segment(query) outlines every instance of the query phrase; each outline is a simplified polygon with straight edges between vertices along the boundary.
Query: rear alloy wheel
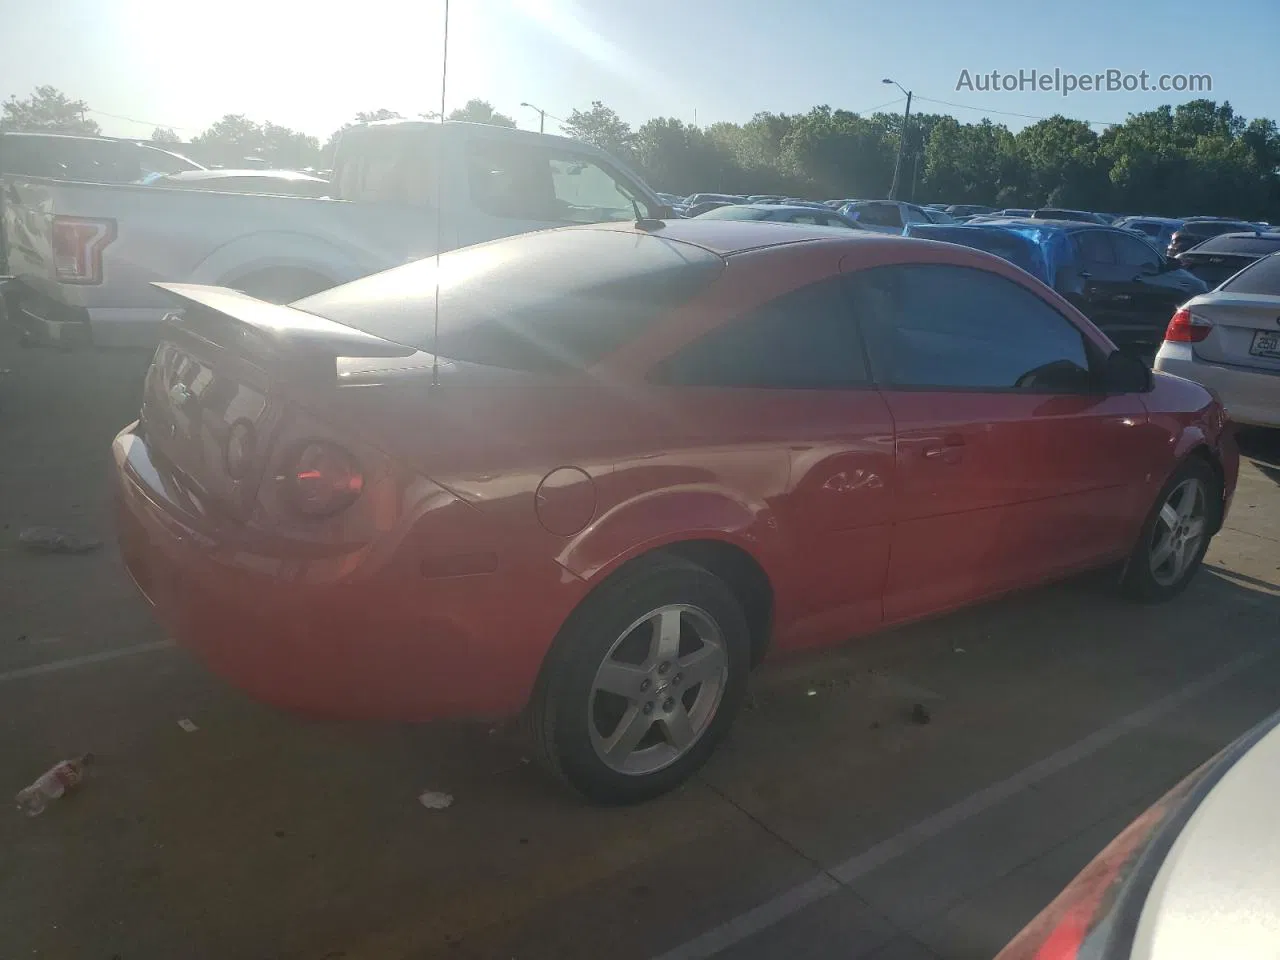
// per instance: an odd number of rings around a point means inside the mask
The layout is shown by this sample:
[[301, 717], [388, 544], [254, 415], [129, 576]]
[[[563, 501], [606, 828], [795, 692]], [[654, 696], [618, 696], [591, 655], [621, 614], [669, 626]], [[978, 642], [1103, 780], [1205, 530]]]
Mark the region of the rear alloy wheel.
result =
[[675, 557], [646, 558], [590, 596], [567, 624], [550, 657], [533, 709], [534, 733], [547, 764], [583, 794], [600, 803], [627, 803], [648, 799], [681, 783], [703, 763], [733, 720], [745, 688], [750, 652], [748, 627], [738, 602], [724, 582], [704, 569]]
[[1216, 530], [1221, 501], [1218, 481], [1212, 469], [1202, 460], [1196, 458], [1186, 462], [1163, 488], [1153, 513], [1149, 516], [1127, 568], [1125, 586], [1128, 593], [1136, 599], [1152, 602], [1169, 599], [1183, 590], [1199, 567], [1207, 549], [1212, 532]]

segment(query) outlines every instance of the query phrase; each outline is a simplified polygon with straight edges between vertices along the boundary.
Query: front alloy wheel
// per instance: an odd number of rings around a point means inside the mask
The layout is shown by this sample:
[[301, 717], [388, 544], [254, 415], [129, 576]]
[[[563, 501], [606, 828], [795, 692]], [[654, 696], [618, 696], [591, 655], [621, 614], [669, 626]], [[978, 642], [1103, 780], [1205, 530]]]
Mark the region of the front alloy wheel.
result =
[[1199, 478], [1189, 477], [1177, 485], [1161, 507], [1151, 534], [1149, 561], [1152, 577], [1160, 586], [1169, 587], [1178, 582], [1192, 563], [1198, 559], [1206, 531], [1207, 502], [1205, 485]]
[[1212, 535], [1218, 529], [1222, 506], [1221, 481], [1211, 465], [1199, 456], [1192, 456], [1182, 464], [1161, 490], [1126, 566], [1123, 587], [1131, 597], [1140, 601], [1153, 602], [1170, 599], [1185, 588], [1200, 565]]

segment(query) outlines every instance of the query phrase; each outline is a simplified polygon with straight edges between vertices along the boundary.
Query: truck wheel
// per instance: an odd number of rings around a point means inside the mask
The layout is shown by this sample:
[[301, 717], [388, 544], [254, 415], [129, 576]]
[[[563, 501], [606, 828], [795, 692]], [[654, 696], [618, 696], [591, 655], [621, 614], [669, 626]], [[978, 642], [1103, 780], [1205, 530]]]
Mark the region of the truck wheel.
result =
[[1123, 588], [1128, 597], [1141, 602], [1158, 602], [1170, 599], [1184, 590], [1200, 566], [1213, 532], [1217, 529], [1222, 503], [1220, 483], [1212, 468], [1197, 455], [1185, 461], [1162, 488], [1144, 525], [1126, 567]]
[[622, 576], [599, 587], [572, 615], [552, 649], [532, 705], [533, 738], [545, 765], [592, 801], [609, 804], [635, 803], [662, 794], [684, 781], [703, 764], [733, 722], [745, 692], [751, 656], [750, 631], [741, 607], [726, 583], [703, 568], [678, 558], [657, 555], [637, 561]]
[[287, 304], [335, 286], [334, 282], [328, 278], [307, 270], [291, 268], [278, 268], [253, 273], [227, 285], [248, 295], [274, 304]]

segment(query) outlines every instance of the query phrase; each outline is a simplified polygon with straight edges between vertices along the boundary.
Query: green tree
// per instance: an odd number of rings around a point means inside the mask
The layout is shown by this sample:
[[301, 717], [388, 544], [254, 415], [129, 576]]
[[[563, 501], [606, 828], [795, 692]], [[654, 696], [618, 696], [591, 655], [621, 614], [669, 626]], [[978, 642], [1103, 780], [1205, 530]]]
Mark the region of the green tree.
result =
[[564, 132], [570, 137], [593, 145], [620, 158], [630, 158], [636, 143], [636, 136], [629, 124], [622, 120], [614, 110], [604, 106], [601, 101], [593, 101], [589, 110], [585, 111], [574, 109], [563, 126]]
[[1025, 190], [1019, 199], [1033, 206], [1047, 205], [1087, 209], [1107, 209], [1110, 205], [1110, 184], [1107, 165], [1099, 153], [1099, 138], [1087, 123], [1057, 115], [1026, 127], [1015, 136], [1018, 153], [1026, 167], [1023, 172]]
[[152, 132], [149, 138], [151, 142], [158, 144], [173, 145], [179, 144], [183, 141], [171, 128], [165, 127], [156, 127]]
[[338, 142], [343, 134], [356, 124], [396, 119], [402, 119], [402, 115], [397, 112], [384, 108], [380, 108], [372, 111], [358, 111], [353, 121], [345, 123], [337, 130], [331, 134], [321, 149], [319, 162], [327, 166], [332, 164]]
[[99, 125], [85, 116], [88, 108], [84, 100], [72, 100], [53, 86], [43, 85], [35, 88], [31, 96], [21, 100], [12, 95], [0, 106], [0, 131], [45, 131], [74, 134], [97, 135], [101, 132]]
[[501, 127], [512, 128], [516, 126], [515, 122], [511, 117], [495, 111], [492, 105], [487, 101], [479, 99], [471, 99], [462, 107], [451, 111], [448, 115], [448, 120], [488, 124]]
[[242, 165], [247, 159], [260, 160], [275, 166], [294, 168], [312, 165], [319, 159], [320, 147], [317, 138], [273, 123], [259, 124], [240, 114], [227, 114], [191, 141], [206, 158], [226, 166]]

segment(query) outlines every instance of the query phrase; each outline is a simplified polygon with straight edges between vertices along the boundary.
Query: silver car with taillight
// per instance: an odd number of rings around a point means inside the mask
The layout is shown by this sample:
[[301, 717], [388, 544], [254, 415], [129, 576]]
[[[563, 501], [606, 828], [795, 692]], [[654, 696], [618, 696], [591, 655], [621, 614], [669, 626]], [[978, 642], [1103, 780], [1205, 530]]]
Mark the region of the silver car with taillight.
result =
[[1196, 296], [1180, 307], [1171, 320], [1155, 360], [1154, 369], [1198, 382], [1216, 392], [1221, 398], [1232, 420], [1241, 424], [1280, 428], [1280, 252], [1259, 259], [1208, 293]]

